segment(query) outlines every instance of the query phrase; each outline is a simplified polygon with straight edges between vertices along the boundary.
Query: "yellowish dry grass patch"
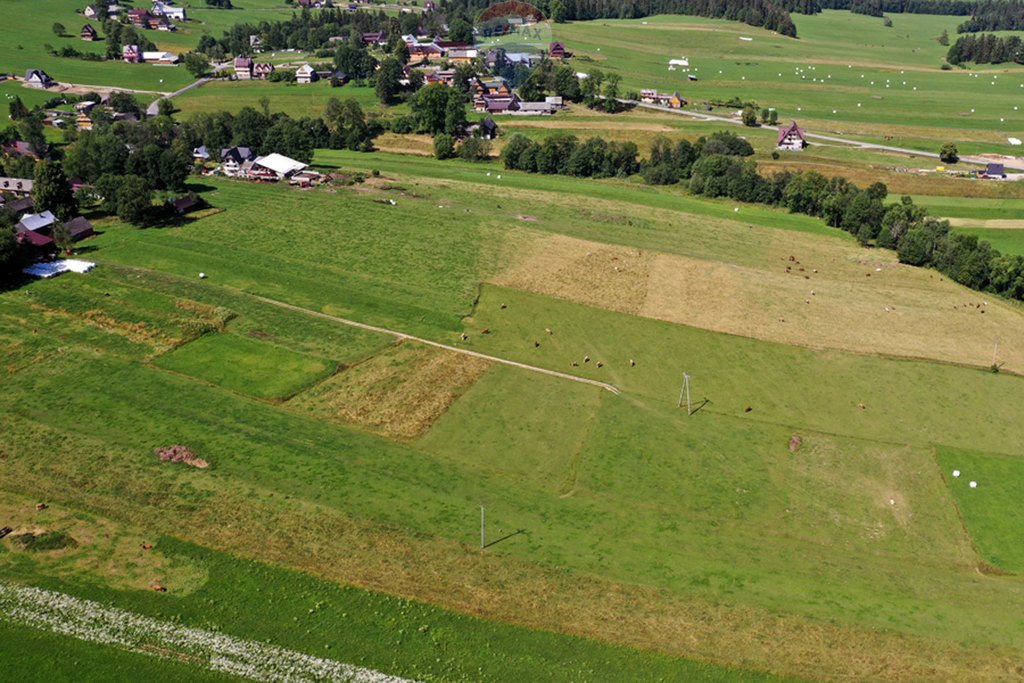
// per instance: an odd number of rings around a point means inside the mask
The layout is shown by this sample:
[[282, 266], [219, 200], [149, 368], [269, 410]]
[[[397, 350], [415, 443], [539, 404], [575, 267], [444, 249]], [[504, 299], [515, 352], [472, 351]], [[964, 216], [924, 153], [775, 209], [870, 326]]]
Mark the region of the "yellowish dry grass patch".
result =
[[978, 228], [1015, 230], [1024, 229], [1024, 220], [1020, 219], [984, 219], [962, 218], [948, 218], [950, 225], [954, 227], [967, 227]]
[[402, 343], [338, 374], [291, 400], [289, 404], [301, 410], [336, 421], [360, 425], [371, 431], [390, 438], [409, 440], [422, 435], [490, 366], [489, 362], [481, 359], [411, 343]]
[[648, 280], [655, 257], [654, 253], [631, 248], [606, 245], [559, 235], [530, 235], [516, 241], [520, 257], [513, 260], [513, 265], [492, 280], [496, 284], [576, 301], [625, 313], [639, 314], [646, 297]]
[[899, 264], [892, 252], [866, 249], [793, 232], [775, 231], [759, 262], [743, 265], [648, 252], [557, 236], [523, 235], [514, 264], [494, 277], [494, 283], [614, 310], [726, 333], [802, 346], [989, 366], [997, 339], [1000, 343], [996, 360], [1012, 371], [1024, 372], [1024, 316], [1020, 306], [963, 288], [933, 271]]
[[162, 586], [172, 593], [183, 595], [191, 593], [206, 582], [207, 574], [201, 566], [179, 559], [172, 561], [161, 552], [155, 540], [103, 518], [70, 511], [59, 506], [52, 506], [40, 511], [35, 508], [36, 501], [21, 496], [5, 493], [0, 504], [0, 522], [15, 529], [7, 539], [26, 533], [37, 535], [46, 532], [60, 532], [74, 540], [75, 546], [57, 550], [33, 552], [22, 549], [15, 543], [4, 541], [7, 552], [0, 552], [0, 571], [6, 565], [28, 559], [37, 564], [44, 573], [70, 580], [84, 575], [94, 578], [101, 577], [111, 588], [127, 590], [152, 590], [152, 586]]

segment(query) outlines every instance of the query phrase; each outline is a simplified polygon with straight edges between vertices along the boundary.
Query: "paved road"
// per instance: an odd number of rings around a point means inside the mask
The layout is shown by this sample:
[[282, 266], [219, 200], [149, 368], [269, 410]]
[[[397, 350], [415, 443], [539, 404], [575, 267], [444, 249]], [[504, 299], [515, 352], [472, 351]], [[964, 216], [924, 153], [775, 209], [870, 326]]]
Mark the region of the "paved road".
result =
[[276, 300], [256, 295], [251, 295], [257, 300], [286, 309], [329, 320], [348, 326], [392, 336], [400, 340], [412, 341], [437, 348], [502, 364], [541, 374], [598, 387], [614, 394], [620, 394], [620, 390], [610, 384], [544, 368], [530, 365], [457, 347], [410, 335], [399, 331], [366, 324], [304, 308]]
[[159, 102], [164, 99], [169, 100], [187, 91], [201, 86], [212, 79], [203, 77], [174, 92], [165, 94], [150, 104], [146, 111], [147, 116], [157, 116], [159, 112]]
[[[939, 153], [927, 152], [918, 150], [865, 142], [841, 137], [805, 132], [805, 137], [830, 142], [866, 149], [894, 152], [913, 156], [939, 159]], [[648, 103], [638, 103], [626, 100], [620, 100], [625, 103], [648, 109], [685, 116], [699, 120], [714, 121], [742, 126], [742, 122], [730, 117], [670, 108]], [[963, 156], [960, 161], [983, 165], [990, 163], [991, 159]], [[1024, 170], [1024, 162], [1007, 160], [1003, 161], [1005, 168]], [[776, 126], [761, 126], [771, 130], [780, 130]]]

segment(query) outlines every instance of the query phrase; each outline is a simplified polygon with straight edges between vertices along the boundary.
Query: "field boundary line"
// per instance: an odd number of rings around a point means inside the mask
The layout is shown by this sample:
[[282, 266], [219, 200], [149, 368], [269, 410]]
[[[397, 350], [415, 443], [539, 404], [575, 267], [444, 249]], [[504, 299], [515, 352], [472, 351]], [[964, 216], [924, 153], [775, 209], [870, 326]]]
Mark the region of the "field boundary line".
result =
[[268, 304], [336, 322], [348, 326], [391, 336], [403, 341], [412, 341], [440, 349], [486, 360], [541, 374], [598, 387], [617, 395], [621, 393], [619, 389], [611, 384], [566, 373], [474, 351], [408, 334], [397, 330], [376, 326], [332, 315], [258, 295], [252, 294], [255, 299]]

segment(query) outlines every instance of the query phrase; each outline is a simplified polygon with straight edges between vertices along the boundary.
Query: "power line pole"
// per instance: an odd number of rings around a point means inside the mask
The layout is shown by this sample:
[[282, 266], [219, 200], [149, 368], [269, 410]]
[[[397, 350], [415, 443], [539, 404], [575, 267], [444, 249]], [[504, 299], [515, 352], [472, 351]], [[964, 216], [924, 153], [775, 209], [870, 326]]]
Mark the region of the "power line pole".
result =
[[996, 365], [996, 361], [998, 349], [999, 342], [997, 339], [994, 344], [994, 347], [992, 361], [992, 365], [994, 366]]
[[483, 504], [480, 505], [481, 517], [481, 549], [485, 549], [485, 509]]
[[684, 396], [687, 404], [687, 414], [692, 416], [692, 407], [690, 395], [690, 378], [689, 374], [684, 372], [683, 379], [683, 383], [681, 387], [680, 396], [676, 407], [681, 407], [684, 398]]

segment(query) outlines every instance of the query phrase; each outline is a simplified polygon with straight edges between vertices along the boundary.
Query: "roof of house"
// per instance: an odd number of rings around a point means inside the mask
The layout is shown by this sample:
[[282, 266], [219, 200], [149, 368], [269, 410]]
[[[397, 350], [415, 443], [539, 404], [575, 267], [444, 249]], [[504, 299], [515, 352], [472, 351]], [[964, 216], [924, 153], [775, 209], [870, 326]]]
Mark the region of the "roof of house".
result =
[[52, 247], [55, 243], [53, 238], [43, 234], [29, 230], [18, 233], [16, 237], [21, 242], [27, 242], [37, 247]]
[[253, 62], [251, 58], [244, 56], [240, 56], [235, 58], [234, 63], [234, 69], [245, 68], [251, 68]]
[[26, 71], [25, 79], [26, 81], [33, 80], [47, 81], [51, 79], [48, 74], [44, 71], [40, 69], [30, 69]]
[[91, 26], [92, 25], [87, 23], [82, 27], [81, 32], [84, 33], [88, 33], [95, 34], [96, 32], [95, 28]]
[[71, 239], [76, 240], [85, 238], [94, 234], [93, 226], [88, 220], [81, 216], [78, 216], [64, 223], [64, 228], [67, 229]]
[[142, 54], [144, 61], [165, 61], [163, 60], [177, 61], [178, 57], [171, 52], [163, 51], [144, 51]]
[[208, 150], [205, 145], [193, 149], [193, 155], [194, 157], [198, 156], [204, 159], [209, 159], [210, 155]]
[[33, 188], [34, 182], [32, 179], [26, 179], [6, 177], [0, 177], [0, 191], [31, 192]]
[[30, 196], [6, 202], [3, 206], [4, 210], [13, 215], [17, 215], [33, 209], [34, 202]]
[[199, 207], [202, 203], [200, 199], [194, 196], [185, 196], [174, 199], [170, 203], [171, 205], [177, 213], [182, 214], [186, 213]]
[[268, 155], [259, 157], [254, 160], [254, 164], [272, 171], [280, 175], [288, 175], [307, 168], [308, 165], [277, 153], [272, 153]]
[[790, 133], [794, 133], [802, 140], [804, 140], [804, 133], [794, 120], [788, 127], [779, 129], [777, 141], [777, 145], [782, 143]]
[[16, 140], [8, 142], [2, 144], [2, 148], [5, 153], [12, 154], [16, 156], [28, 156], [36, 158], [39, 156], [28, 142], [24, 141]]
[[33, 231], [43, 229], [52, 225], [56, 220], [53, 213], [48, 210], [35, 214], [26, 214], [22, 216], [18, 224], [22, 228]]
[[315, 70], [310, 64], [306, 63], [296, 69], [296, 74], [308, 75], [316, 72]]
[[551, 103], [545, 102], [520, 102], [518, 107], [520, 111], [553, 111], [554, 107]]
[[221, 148], [221, 160], [224, 161], [233, 160], [240, 163], [243, 161], [250, 160], [256, 157], [256, 154], [248, 147], [237, 147], [225, 148]]
[[490, 117], [487, 117], [482, 121], [481, 125], [485, 128], [491, 131], [494, 131], [498, 129], [497, 123]]
[[1004, 164], [1000, 163], [988, 163], [986, 167], [986, 175], [1005, 175], [1005, 168]]

